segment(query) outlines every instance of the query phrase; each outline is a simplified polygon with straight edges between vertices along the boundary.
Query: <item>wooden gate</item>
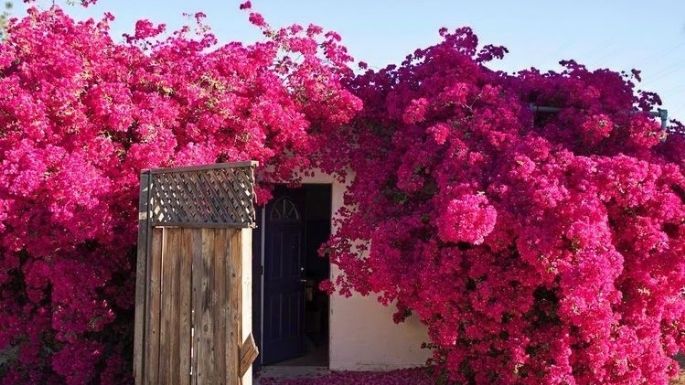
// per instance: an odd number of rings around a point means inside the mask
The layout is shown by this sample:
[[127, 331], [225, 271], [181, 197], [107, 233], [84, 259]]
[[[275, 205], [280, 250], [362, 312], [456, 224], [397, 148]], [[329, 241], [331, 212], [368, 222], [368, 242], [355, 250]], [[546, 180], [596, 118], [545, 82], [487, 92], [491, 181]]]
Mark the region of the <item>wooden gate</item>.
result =
[[258, 354], [251, 333], [251, 229], [254, 225], [254, 162], [246, 162], [186, 168], [147, 170], [141, 174], [141, 182], [136, 295], [134, 370], [136, 385], [245, 385], [251, 382], [250, 366]]

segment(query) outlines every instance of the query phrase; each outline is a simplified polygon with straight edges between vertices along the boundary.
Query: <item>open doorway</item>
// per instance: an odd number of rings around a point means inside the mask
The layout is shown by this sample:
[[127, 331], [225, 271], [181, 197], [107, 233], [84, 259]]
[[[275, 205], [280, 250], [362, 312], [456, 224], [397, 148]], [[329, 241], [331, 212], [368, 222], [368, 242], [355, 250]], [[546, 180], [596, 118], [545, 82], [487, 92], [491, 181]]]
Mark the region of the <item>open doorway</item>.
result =
[[257, 365], [310, 366], [328, 366], [329, 340], [329, 297], [318, 289], [320, 282], [330, 277], [330, 265], [328, 260], [318, 255], [318, 248], [330, 237], [331, 225], [331, 184], [305, 184], [298, 188], [276, 187], [272, 201], [258, 211], [258, 227], [255, 232], [253, 247], [254, 258], [253, 307], [253, 329], [261, 353]]

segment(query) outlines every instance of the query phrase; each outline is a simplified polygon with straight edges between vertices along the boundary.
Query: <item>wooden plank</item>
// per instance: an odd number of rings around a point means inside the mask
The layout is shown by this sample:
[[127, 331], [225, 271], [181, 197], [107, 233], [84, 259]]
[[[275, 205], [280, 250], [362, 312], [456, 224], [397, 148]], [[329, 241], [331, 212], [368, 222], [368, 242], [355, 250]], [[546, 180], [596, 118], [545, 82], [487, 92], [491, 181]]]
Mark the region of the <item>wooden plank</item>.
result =
[[179, 369], [180, 373], [179, 385], [190, 385], [191, 379], [190, 375], [191, 369], [191, 353], [192, 337], [191, 333], [192, 325], [191, 321], [192, 310], [191, 306], [192, 290], [192, 258], [193, 254], [192, 250], [193, 234], [197, 230], [187, 229], [183, 229], [181, 248], [181, 253], [179, 275], [180, 275], [179, 316], [180, 324], [179, 343], [180, 365]]
[[169, 384], [176, 385], [180, 383], [180, 284], [181, 280], [180, 271], [180, 262], [182, 258], [181, 250], [181, 242], [183, 233], [183, 229], [179, 228], [169, 229], [170, 233], [167, 258], [169, 269], [167, 273], [171, 278], [171, 284], [169, 288], [169, 346], [170, 350], [168, 359], [169, 363]]
[[230, 240], [225, 230], [214, 230], [215, 238], [213, 253], [213, 293], [215, 297], [212, 310], [213, 314], [215, 331], [214, 336], [214, 356], [215, 370], [217, 378], [217, 384], [221, 385], [225, 385], [229, 383], [226, 362], [226, 333], [227, 317], [226, 266], [225, 261]]
[[217, 298], [212, 295], [213, 281], [212, 266], [215, 230], [207, 229], [201, 229], [201, 250], [198, 258], [193, 258], [193, 280], [195, 323], [194, 321], [195, 334], [193, 346], [196, 352], [196, 370], [197, 385], [207, 385], [216, 383], [214, 355], [214, 324], [212, 314], [212, 309]]
[[159, 377], [160, 313], [161, 291], [161, 264], [162, 258], [164, 231], [162, 228], [154, 228], [152, 231], [148, 266], [149, 266], [147, 302], [146, 317], [146, 335], [145, 339], [146, 347], [144, 372], [145, 376], [145, 384], [150, 385], [157, 385]]
[[136, 385], [143, 385], [144, 372], [145, 348], [146, 344], [145, 335], [146, 293], [148, 277], [147, 261], [148, 249], [149, 190], [150, 176], [146, 171], [140, 174], [140, 187], [138, 213], [138, 227], [137, 250], [135, 301], [134, 339], [133, 366], [134, 376]]
[[199, 311], [202, 291], [200, 286], [202, 273], [201, 271], [202, 259], [202, 230], [198, 229], [191, 229], [191, 263], [192, 267], [191, 290], [191, 301], [193, 332], [192, 343], [193, 355], [191, 358], [191, 370], [192, 374], [191, 381], [191, 385], [198, 385], [198, 352], [200, 345], [200, 335], [199, 331], [200, 319], [200, 315]]
[[161, 383], [172, 385], [171, 357], [172, 349], [171, 344], [173, 332], [172, 327], [172, 314], [173, 308], [172, 304], [173, 296], [172, 289], [173, 279], [173, 262], [176, 233], [173, 229], [165, 228], [162, 249], [162, 269], [161, 303], [160, 307], [161, 313], [160, 324], [159, 367], [159, 379]]
[[259, 352], [252, 333], [250, 333], [246, 339], [242, 344], [239, 350], [239, 355], [240, 359], [239, 364], [239, 371], [238, 373], [239, 377], [243, 377], [258, 356]]
[[230, 238], [229, 254], [225, 261], [228, 275], [228, 291], [229, 299], [228, 304], [229, 314], [227, 324], [227, 342], [226, 369], [230, 376], [227, 385], [240, 385], [242, 379], [238, 376], [239, 370], [239, 354], [238, 350], [241, 344], [241, 320], [242, 316], [241, 312], [242, 306], [242, 252], [240, 230], [224, 230]]

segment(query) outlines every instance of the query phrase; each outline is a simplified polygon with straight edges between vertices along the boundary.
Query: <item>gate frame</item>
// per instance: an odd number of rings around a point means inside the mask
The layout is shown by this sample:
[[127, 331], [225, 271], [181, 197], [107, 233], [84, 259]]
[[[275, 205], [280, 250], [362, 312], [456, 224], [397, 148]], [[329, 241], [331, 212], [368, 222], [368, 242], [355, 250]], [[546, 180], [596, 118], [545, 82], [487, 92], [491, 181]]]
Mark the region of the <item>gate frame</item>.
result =
[[[256, 225], [254, 203], [254, 169], [259, 165], [255, 160], [242, 162], [222, 163], [208, 165], [170, 168], [142, 169], [140, 175], [140, 181], [136, 273], [133, 367], [133, 372], [136, 385], [144, 385], [146, 352], [145, 329], [148, 308], [147, 297], [151, 259], [150, 253], [152, 246], [152, 227], [223, 228], [231, 228], [240, 229], [241, 265], [241, 337], [242, 344], [238, 348], [239, 370], [237, 383], [244, 385], [252, 385], [252, 372], [251, 367], [258, 354], [252, 333], [252, 230]], [[223, 186], [226, 200], [234, 204], [234, 211], [222, 210], [223, 220], [217, 221], [217, 217], [207, 218], [207, 211], [196, 213], [195, 220], [176, 220], [170, 215], [171, 221], [160, 214], [160, 207], [174, 202], [154, 201], [153, 192], [156, 176], [175, 173], [199, 174], [222, 170], [226, 172], [232, 171], [242, 177], [240, 184], [243, 195], [236, 194], [235, 185], [232, 195], [230, 186]], [[216, 189], [208, 193], [210, 187], [200, 192], [206, 206], [216, 210], [223, 202], [216, 200]], [[185, 191], [193, 196], [197, 191]], [[232, 220], [226, 220], [228, 215]]]

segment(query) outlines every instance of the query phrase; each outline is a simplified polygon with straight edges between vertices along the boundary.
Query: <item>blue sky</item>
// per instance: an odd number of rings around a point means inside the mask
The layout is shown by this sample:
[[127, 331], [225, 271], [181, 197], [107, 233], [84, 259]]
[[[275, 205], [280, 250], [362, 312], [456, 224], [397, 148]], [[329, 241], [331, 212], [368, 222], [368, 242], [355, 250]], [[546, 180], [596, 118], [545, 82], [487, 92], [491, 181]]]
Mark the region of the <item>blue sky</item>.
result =
[[[533, 66], [540, 69], [557, 69], [559, 60], [572, 58], [593, 68], [610, 68], [620, 70], [641, 69], [643, 76], [642, 88], [658, 92], [671, 116], [685, 120], [685, 1], [586, 1], [563, 1], [501, 0], [497, 1], [397, 0], [326, 0], [253, 0], [254, 7], [274, 26], [296, 23], [314, 23], [339, 32], [348, 48], [356, 59], [365, 61], [375, 68], [399, 62], [416, 48], [428, 46], [438, 41], [437, 30], [443, 26], [450, 28], [467, 25], [475, 29], [482, 43], [504, 44], [511, 52], [503, 61], [496, 64], [497, 68], [512, 71]], [[246, 15], [238, 10], [239, 1], [198, 0], [192, 1], [170, 0], [100, 0], [96, 6], [85, 9], [56, 0], [77, 18], [98, 17], [105, 11], [111, 11], [117, 18], [112, 31], [117, 35], [131, 31], [136, 20], [143, 18], [165, 23], [171, 28], [185, 23], [182, 13], [202, 11], [208, 15], [208, 22], [221, 41], [255, 41], [261, 36], [247, 21]], [[24, 7], [20, 2], [13, 13], [17, 16], [23, 15]], [[49, 5], [51, 1], [41, 0], [38, 4]]]

